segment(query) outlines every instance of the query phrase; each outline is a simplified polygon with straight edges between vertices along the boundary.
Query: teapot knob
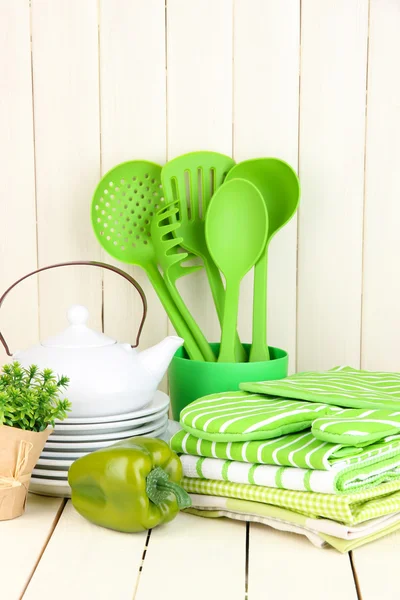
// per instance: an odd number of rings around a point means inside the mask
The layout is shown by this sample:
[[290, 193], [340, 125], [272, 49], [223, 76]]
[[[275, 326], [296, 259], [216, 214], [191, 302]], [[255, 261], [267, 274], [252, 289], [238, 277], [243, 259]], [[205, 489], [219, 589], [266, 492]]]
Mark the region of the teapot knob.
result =
[[76, 325], [86, 325], [87, 321], [89, 317], [89, 313], [88, 309], [84, 306], [80, 305], [74, 305], [69, 308], [67, 313], [67, 317], [70, 324], [75, 326]]

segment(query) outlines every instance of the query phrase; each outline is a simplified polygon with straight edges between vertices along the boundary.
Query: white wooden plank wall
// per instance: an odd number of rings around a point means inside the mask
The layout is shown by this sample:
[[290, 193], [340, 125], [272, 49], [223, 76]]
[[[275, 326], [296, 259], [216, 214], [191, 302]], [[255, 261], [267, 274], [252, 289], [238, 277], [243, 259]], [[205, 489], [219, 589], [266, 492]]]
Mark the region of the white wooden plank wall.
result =
[[[39, 266], [71, 260], [99, 259], [102, 253], [91, 231], [90, 218], [90, 197], [100, 175], [100, 153], [97, 11], [97, 0], [56, 0], [49, 2], [45, 0], [31, 0], [32, 22], [33, 96], [34, 109]], [[40, 334], [47, 336], [66, 326], [66, 309], [75, 302], [87, 305], [90, 310], [92, 326], [101, 327], [101, 271], [87, 267], [69, 267], [40, 275]]]
[[[100, 41], [101, 155], [102, 175], [118, 163], [136, 158], [148, 160], [164, 164], [166, 157], [166, 112], [165, 105], [166, 87], [165, 64], [165, 11], [164, 0], [149, 0], [143, 2], [100, 0]], [[138, 313], [142, 305], [137, 292], [114, 274], [105, 274], [104, 307], [104, 323], [106, 332], [119, 340], [130, 341], [135, 339], [139, 322]], [[147, 296], [150, 316], [143, 333], [142, 341], [145, 346], [154, 344], [167, 334], [167, 318], [156, 295], [141, 268], [119, 265], [138, 279]], [[117, 264], [113, 259], [104, 253], [103, 257], [106, 262]]]
[[[1, 0], [0, 5], [0, 157], [2, 187], [0, 229], [0, 285], [2, 292], [22, 274], [34, 270], [37, 264], [37, 249], [35, 193], [33, 121], [31, 65], [30, 40], [30, 17], [28, 0], [13, 2]], [[5, 302], [0, 319], [1, 327], [12, 350], [25, 347], [35, 342], [38, 336], [38, 303], [37, 282], [34, 280], [23, 283]], [[8, 358], [0, 347], [0, 359], [3, 363]]]
[[[279, 2], [272, 0], [235, 0], [234, 23], [234, 157], [237, 162], [254, 157], [275, 156], [287, 161], [297, 170], [298, 157], [299, 69], [300, 0], [286, 0]], [[284, 348], [289, 352], [291, 370], [295, 370], [296, 342], [296, 298], [297, 222], [296, 216], [291, 222], [271, 243], [269, 252], [268, 305], [268, 340], [270, 344]], [[241, 289], [240, 333], [243, 340], [250, 340], [252, 315], [248, 308], [252, 306], [252, 273], [246, 277]]]
[[400, 53], [400, 3], [393, 0], [389, 1], [371, 0], [369, 49], [366, 164], [365, 194], [364, 277], [362, 347], [362, 363], [365, 368], [400, 370], [400, 355], [398, 351], [400, 336], [400, 276], [398, 265], [400, 246], [399, 224], [400, 220], [400, 182], [397, 176], [400, 154], [400, 77], [395, 65], [396, 58]]
[[300, 114], [300, 176], [302, 187], [302, 202], [299, 214], [298, 307], [298, 370], [327, 368], [343, 363], [358, 367], [360, 362], [361, 295], [362, 269], [362, 235], [367, 47], [368, 19], [368, 0], [305, 0], [302, 4]]
[[[195, 150], [210, 150], [232, 155], [232, 15], [233, 9], [232, 0], [192, 0], [188, 2], [180, 0], [168, 0], [167, 7], [167, 156], [170, 159], [178, 155]], [[185, 296], [188, 305], [198, 318], [198, 322], [207, 337], [212, 341], [218, 341], [220, 336], [218, 321], [205, 274], [203, 270], [187, 278], [182, 278], [178, 283], [179, 288]]]
[[[144, 158], [159, 162], [191, 150], [210, 149], [233, 155], [237, 161], [258, 156], [279, 156], [299, 168], [302, 190], [300, 215], [271, 244], [269, 275], [269, 343], [289, 349], [292, 370], [323, 368], [345, 363], [372, 369], [400, 369], [397, 347], [400, 336], [400, 285], [398, 224], [400, 217], [397, 167], [400, 162], [400, 77], [395, 61], [399, 52], [400, 4], [393, 0], [116, 0], [0, 0], [0, 166], [3, 186], [0, 226], [0, 291], [25, 272], [56, 261], [106, 258], [90, 230], [90, 197], [101, 175], [121, 160]], [[73, 269], [43, 275], [39, 282], [26, 283], [5, 306], [0, 322], [13, 348], [26, 346], [65, 327], [65, 309], [74, 301], [89, 305], [92, 324], [125, 341], [132, 339], [137, 325], [139, 305], [126, 283], [92, 269]], [[219, 328], [203, 272], [180, 282], [180, 287], [210, 340], [219, 338]], [[153, 344], [167, 333], [167, 318], [139, 268], [125, 267], [137, 276], [149, 296], [150, 314], [142, 345]], [[248, 340], [251, 326], [251, 280], [248, 276], [243, 289], [239, 327], [242, 338]]]

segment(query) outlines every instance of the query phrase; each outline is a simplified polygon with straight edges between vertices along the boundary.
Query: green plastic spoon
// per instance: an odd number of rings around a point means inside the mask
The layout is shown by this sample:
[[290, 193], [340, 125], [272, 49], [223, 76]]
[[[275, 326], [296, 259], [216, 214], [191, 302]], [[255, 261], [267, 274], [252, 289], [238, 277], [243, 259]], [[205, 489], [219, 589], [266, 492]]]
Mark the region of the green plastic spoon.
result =
[[264, 200], [257, 188], [250, 182], [240, 179], [234, 179], [220, 186], [212, 198], [206, 215], [205, 234], [208, 249], [215, 263], [225, 277], [226, 287], [223, 315], [221, 344], [218, 362], [235, 362], [235, 344], [241, 281], [245, 275], [255, 264], [264, 250], [268, 233], [268, 215]]
[[227, 176], [226, 181], [241, 178], [253, 183], [261, 193], [264, 199], [268, 214], [269, 223], [268, 228], [268, 236], [265, 249], [255, 267], [254, 278], [252, 344], [249, 361], [253, 362], [270, 360], [267, 339], [267, 281], [268, 247], [271, 239], [292, 217], [297, 209], [300, 196], [300, 186], [298, 178], [294, 170], [285, 162], [276, 158], [259, 158], [245, 161], [234, 166]]
[[145, 270], [176, 331], [185, 341], [185, 347], [191, 360], [203, 361], [204, 358], [190, 330], [176, 306], [158, 269], [155, 249], [151, 237], [151, 223], [155, 214], [163, 203], [161, 180], [161, 166], [151, 162], [135, 160], [123, 163], [108, 171], [100, 181], [94, 193], [91, 210], [92, 224], [96, 237], [104, 249], [113, 257], [125, 263], [138, 265]]

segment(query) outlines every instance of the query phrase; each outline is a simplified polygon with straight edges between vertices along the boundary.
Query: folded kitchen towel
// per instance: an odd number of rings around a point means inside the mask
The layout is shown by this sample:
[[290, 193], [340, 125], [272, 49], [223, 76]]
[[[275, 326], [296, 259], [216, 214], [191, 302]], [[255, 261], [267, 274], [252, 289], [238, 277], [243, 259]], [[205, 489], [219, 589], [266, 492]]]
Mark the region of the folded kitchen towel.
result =
[[[184, 511], [201, 517], [212, 518], [218, 518], [223, 517], [235, 520], [259, 523], [268, 526], [277, 530], [303, 535], [308, 538], [313, 545], [319, 548], [327, 547], [327, 543], [318, 532], [314, 532], [306, 527], [292, 523], [279, 519], [252, 513], [247, 511], [243, 512], [239, 510], [230, 510], [226, 508], [202, 508], [195, 506], [196, 502], [190, 509]], [[195, 495], [190, 495], [194, 502]], [[248, 504], [257, 504], [249, 502]], [[204, 498], [208, 498], [206, 495]]]
[[372, 534], [380, 530], [396, 523], [400, 522], [400, 512], [367, 521], [358, 525], [350, 526], [332, 520], [321, 518], [309, 518], [293, 511], [287, 509], [255, 502], [235, 499], [227, 497], [219, 497], [206, 495], [190, 494], [192, 502], [192, 507], [199, 509], [216, 510], [222, 509], [240, 512], [250, 515], [256, 515], [278, 520], [306, 528], [313, 531], [315, 533], [328, 535], [346, 540], [355, 540]]
[[369, 535], [351, 540], [345, 540], [325, 534], [321, 534], [321, 537], [330, 545], [338, 550], [339, 552], [344, 553], [348, 552], [387, 536], [399, 530], [400, 528], [400, 521], [389, 525]]
[[325, 517], [349, 525], [354, 525], [368, 520], [395, 513], [400, 511], [400, 481], [386, 483], [360, 492], [341, 495], [326, 494], [277, 489], [252, 485], [184, 477], [182, 482], [183, 486], [188, 493], [202, 494], [214, 496], [220, 496], [253, 501], [290, 509], [309, 517]]
[[333, 415], [328, 415], [324, 417], [315, 419], [312, 423], [311, 430], [315, 438], [333, 443], [339, 443], [344, 445], [364, 447], [372, 443], [376, 442], [389, 436], [397, 435], [400, 430], [400, 412], [386, 409], [371, 409], [367, 410], [361, 409], [343, 409], [338, 411]]
[[256, 382], [252, 383], [242, 383], [239, 387], [243, 390], [260, 394], [266, 394], [275, 397], [293, 398], [312, 402], [331, 404], [351, 408], [370, 408], [396, 410], [400, 410], [400, 373], [378, 372], [359, 370], [349, 367], [336, 367], [330, 370], [319, 372], [305, 372], [296, 374], [280, 380]]
[[359, 470], [363, 465], [367, 465], [393, 459], [393, 465], [397, 464], [395, 456], [400, 456], [400, 435], [389, 436], [383, 440], [369, 445], [365, 448], [344, 446], [340, 444], [334, 444], [316, 439], [310, 431], [295, 433], [268, 440], [262, 440], [242, 442], [213, 442], [199, 438], [181, 429], [172, 438], [170, 442], [172, 449], [177, 453], [231, 460], [242, 462], [254, 463], [322, 470], [341, 469], [353, 466]]
[[190, 494], [193, 506], [187, 511], [202, 517], [225, 517], [238, 520], [261, 523], [276, 529], [305, 535], [314, 545], [320, 548], [329, 545], [342, 552], [346, 552], [384, 536], [400, 528], [400, 512], [376, 519], [370, 520], [362, 524], [350, 527], [337, 522], [326, 519], [311, 519], [290, 510], [255, 502], [239, 500], [226, 497], [219, 497], [194, 494]]
[[367, 489], [392, 480], [400, 480], [400, 456], [369, 465], [365, 464], [358, 468], [351, 466], [338, 471], [334, 469], [329, 471], [304, 469], [289, 467], [281, 467], [270, 465], [255, 464], [212, 458], [201, 457], [181, 454], [180, 457], [185, 477], [241, 483], [288, 490], [309, 491], [327, 494], [335, 494], [353, 492]]
[[281, 435], [299, 431], [310, 428], [311, 424], [319, 415], [334, 414], [341, 409], [322, 404], [274, 398], [270, 398], [260, 395], [241, 392], [226, 392], [203, 397], [193, 402], [182, 410], [180, 417], [180, 423], [184, 430], [200, 438], [212, 441], [236, 441], [259, 440], [274, 438]]
[[[211, 441], [224, 441], [228, 442], [271, 439], [286, 434], [311, 429], [315, 438], [333, 443], [352, 446], [365, 446], [400, 432], [400, 412], [389, 409], [350, 409], [314, 402], [265, 396], [243, 392], [228, 392], [206, 396], [195, 401], [183, 409], [180, 421], [182, 428], [197, 437]], [[268, 385], [286, 385], [280, 381], [268, 382]], [[301, 378], [297, 375], [291, 379]]]

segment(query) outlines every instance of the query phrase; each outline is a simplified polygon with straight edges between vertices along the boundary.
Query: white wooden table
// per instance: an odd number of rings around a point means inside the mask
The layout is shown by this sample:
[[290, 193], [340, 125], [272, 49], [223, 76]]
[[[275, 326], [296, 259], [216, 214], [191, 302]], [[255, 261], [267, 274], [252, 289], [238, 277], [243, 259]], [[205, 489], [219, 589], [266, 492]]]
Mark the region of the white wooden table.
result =
[[267, 527], [218, 519], [205, 519], [181, 513], [172, 523], [143, 534], [122, 534], [95, 526], [83, 519], [74, 509], [70, 501], [30, 495], [26, 515], [15, 520], [0, 523], [1, 600], [96, 600], [175, 600], [183, 598], [199, 600], [287, 600], [300, 597], [309, 600], [399, 600], [399, 582], [400, 534], [394, 534], [350, 554], [342, 555], [333, 550], [317, 550], [304, 537], [275, 531]]

